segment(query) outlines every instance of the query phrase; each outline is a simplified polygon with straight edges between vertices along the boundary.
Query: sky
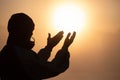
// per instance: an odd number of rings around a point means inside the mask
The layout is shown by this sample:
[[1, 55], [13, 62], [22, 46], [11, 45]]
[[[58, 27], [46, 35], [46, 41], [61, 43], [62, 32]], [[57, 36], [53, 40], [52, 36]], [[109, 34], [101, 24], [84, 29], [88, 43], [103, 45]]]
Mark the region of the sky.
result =
[[[120, 80], [120, 29], [120, 0], [0, 0], [0, 50], [3, 48], [6, 43], [8, 35], [7, 28], [7, 24], [9, 19], [12, 14], [21, 12], [25, 13], [30, 16], [33, 20], [35, 24], [35, 29], [33, 35], [34, 39], [35, 37], [36, 44], [33, 49], [36, 53], [37, 52], [46, 45], [48, 34], [49, 33], [51, 33], [53, 37], [58, 32], [55, 28], [52, 23], [53, 13], [55, 8], [59, 5], [73, 3], [71, 4], [78, 5], [83, 10], [86, 15], [86, 19], [85, 26], [84, 30], [77, 34], [75, 39], [73, 43], [70, 47], [69, 49], [71, 56], [70, 61], [70, 65], [69, 69], [65, 72], [56, 77], [51, 78], [45, 80]], [[63, 43], [64, 39], [66, 35], [64, 35], [64, 37], [62, 41], [53, 49], [52, 55], [49, 60], [52, 60], [55, 54], [61, 47]]]

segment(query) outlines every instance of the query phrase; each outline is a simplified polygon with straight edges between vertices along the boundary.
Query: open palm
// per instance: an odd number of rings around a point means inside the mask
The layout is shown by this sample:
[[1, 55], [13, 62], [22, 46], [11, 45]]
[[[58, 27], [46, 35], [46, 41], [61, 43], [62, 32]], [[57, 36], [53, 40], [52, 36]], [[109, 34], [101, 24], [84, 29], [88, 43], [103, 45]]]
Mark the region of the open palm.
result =
[[75, 31], [71, 37], [70, 38], [71, 33], [68, 33], [68, 34], [64, 42], [62, 49], [68, 49], [69, 47], [72, 43], [76, 35], [76, 33]]
[[58, 44], [63, 37], [63, 31], [60, 31], [60, 32], [55, 35], [55, 36], [51, 38], [51, 34], [49, 32], [47, 42], [47, 46], [52, 49], [52, 48]]

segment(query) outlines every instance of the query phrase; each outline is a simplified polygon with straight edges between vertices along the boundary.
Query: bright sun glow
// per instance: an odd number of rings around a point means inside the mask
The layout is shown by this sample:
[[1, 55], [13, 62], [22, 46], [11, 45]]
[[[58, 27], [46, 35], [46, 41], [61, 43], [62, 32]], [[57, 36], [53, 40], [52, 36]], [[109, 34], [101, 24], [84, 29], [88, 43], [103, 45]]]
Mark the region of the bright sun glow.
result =
[[62, 6], [58, 6], [55, 10], [53, 19], [53, 23], [55, 27], [55, 29], [60, 30], [62, 30], [66, 33], [75, 31], [78, 32], [82, 31], [85, 25], [86, 20], [85, 15], [85, 13], [80, 9], [81, 8], [76, 5], [60, 5]]

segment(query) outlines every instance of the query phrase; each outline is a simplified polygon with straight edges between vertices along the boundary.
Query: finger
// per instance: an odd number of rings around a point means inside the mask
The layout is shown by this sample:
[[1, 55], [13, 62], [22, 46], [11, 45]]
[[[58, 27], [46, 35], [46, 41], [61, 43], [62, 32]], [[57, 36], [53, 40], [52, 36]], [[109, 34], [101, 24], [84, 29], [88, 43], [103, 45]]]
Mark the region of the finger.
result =
[[70, 31], [67, 35], [67, 37], [65, 39], [64, 43], [63, 48], [68, 48], [69, 44], [69, 38], [71, 34]]
[[56, 35], [58, 36], [62, 36], [64, 32], [62, 31], [61, 31]]
[[70, 42], [74, 42], [73, 41], [76, 35], [76, 32], [73, 32], [73, 34], [70, 39]]
[[57, 33], [54, 37], [58, 36], [64, 33], [62, 32], [64, 31], [61, 31]]
[[51, 38], [51, 34], [49, 32], [48, 35], [48, 40]]
[[67, 36], [65, 40], [66, 41], [67, 39], [68, 41], [71, 34], [70, 31], [67, 35]]
[[57, 37], [63, 37], [64, 32], [62, 31], [59, 32]]
[[58, 36], [55, 37], [57, 38], [55, 38], [57, 42], [61, 40], [63, 37], [63, 32], [60, 32]]
[[63, 31], [59, 31], [58, 33], [63, 33]]
[[57, 39], [61, 39], [63, 37], [63, 33], [65, 32], [61, 31], [60, 32], [56, 34], [53, 38]]

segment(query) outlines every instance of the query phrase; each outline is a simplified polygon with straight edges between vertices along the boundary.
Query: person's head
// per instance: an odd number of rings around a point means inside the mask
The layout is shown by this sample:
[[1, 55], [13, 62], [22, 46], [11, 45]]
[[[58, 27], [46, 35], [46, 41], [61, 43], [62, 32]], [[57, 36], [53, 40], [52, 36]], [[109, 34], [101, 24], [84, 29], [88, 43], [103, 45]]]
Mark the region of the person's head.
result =
[[34, 27], [34, 23], [32, 19], [27, 15], [23, 13], [15, 13], [17, 14], [13, 14], [9, 20], [8, 23], [8, 29], [9, 35], [8, 39], [7, 44], [12, 45], [18, 45], [25, 48], [30, 49], [34, 46], [34, 42], [30, 41], [31, 37], [33, 33]]

